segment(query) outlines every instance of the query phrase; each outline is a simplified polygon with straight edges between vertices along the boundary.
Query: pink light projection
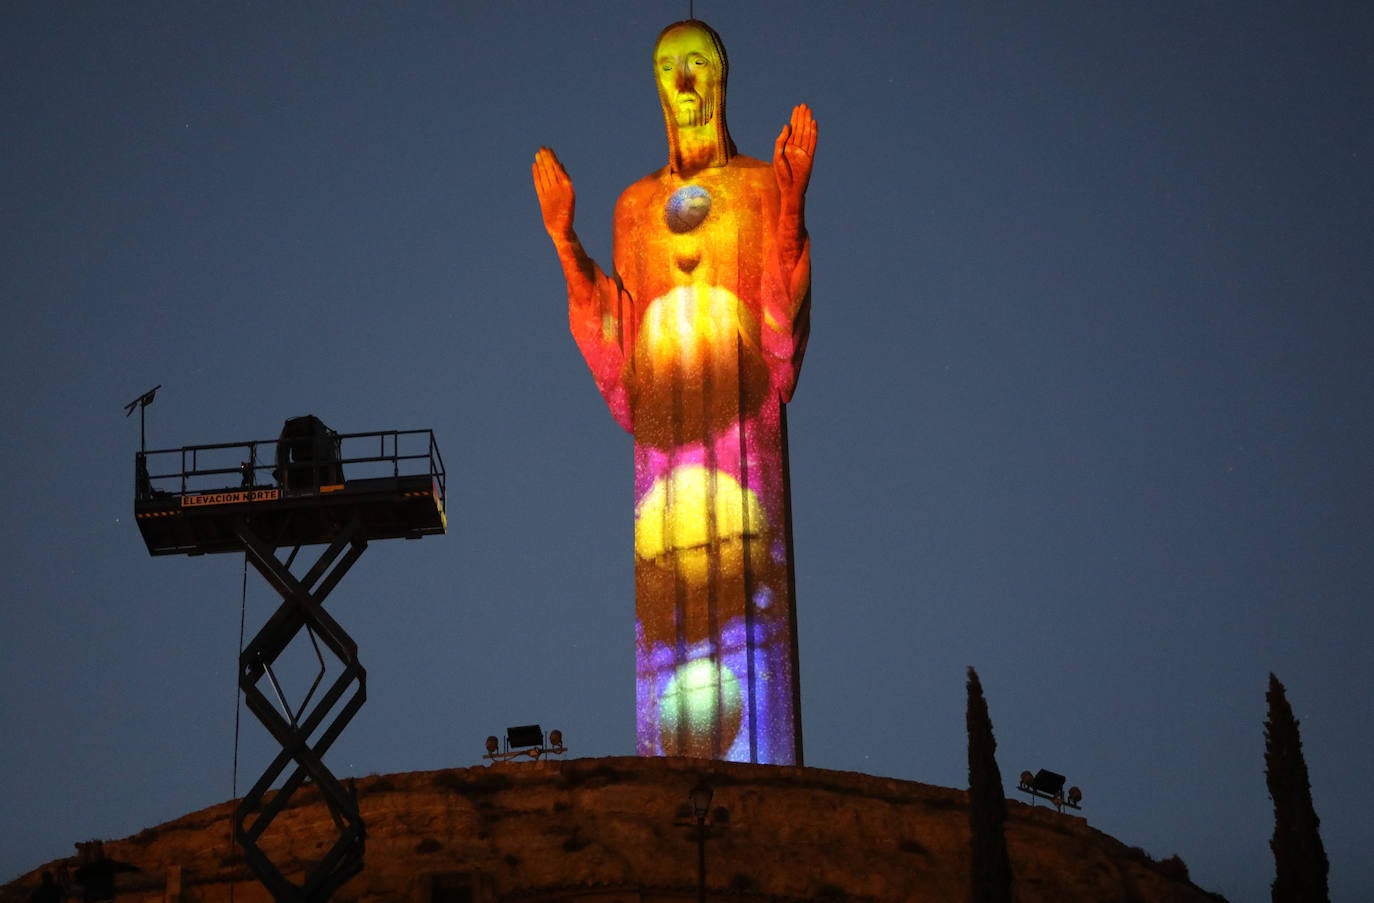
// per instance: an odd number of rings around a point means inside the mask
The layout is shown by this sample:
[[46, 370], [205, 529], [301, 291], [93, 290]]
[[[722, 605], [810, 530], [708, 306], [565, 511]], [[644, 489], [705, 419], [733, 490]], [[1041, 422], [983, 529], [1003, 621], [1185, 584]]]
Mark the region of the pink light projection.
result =
[[573, 228], [574, 192], [570, 177], [550, 149], [541, 147], [531, 168], [545, 226], [553, 241], [568, 285], [570, 329], [615, 420], [634, 435], [637, 693], [637, 748], [640, 755], [677, 755], [779, 764], [801, 764], [802, 754], [785, 406], [793, 395], [808, 335], [810, 299], [810, 247], [804, 221], [804, 200], [816, 147], [817, 126], [808, 106], [797, 106], [775, 143], [771, 164], [738, 153], [724, 123], [728, 61], [719, 36], [703, 22], [691, 20], [668, 26], [654, 45], [654, 66], [669, 144], [669, 165], [633, 183], [615, 204], [613, 266], [609, 275], [586, 254]]

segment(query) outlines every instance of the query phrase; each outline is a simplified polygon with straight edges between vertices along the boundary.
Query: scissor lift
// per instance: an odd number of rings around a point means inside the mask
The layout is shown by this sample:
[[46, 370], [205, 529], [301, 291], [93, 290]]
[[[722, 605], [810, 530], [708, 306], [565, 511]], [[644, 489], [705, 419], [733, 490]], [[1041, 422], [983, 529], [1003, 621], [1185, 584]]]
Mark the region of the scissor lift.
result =
[[[323, 901], [363, 867], [365, 829], [355, 797], [323, 764], [323, 755], [365, 701], [366, 672], [357, 659], [357, 644], [323, 608], [323, 602], [373, 540], [438, 535], [446, 531], [444, 466], [431, 430], [336, 434], [313, 416], [290, 419], [277, 439], [138, 452], [136, 459], [135, 516], [150, 555], [242, 552], [282, 598], [282, 604], [241, 653], [238, 679], [246, 704], [283, 748], [235, 809], [234, 831], [247, 863], [277, 901]], [[338, 832], [338, 839], [298, 886], [266, 856], [259, 842], [265, 830], [307, 780], [319, 790]], [[285, 701], [272, 665], [303, 629], [320, 659], [320, 671], [304, 700], [295, 709]], [[342, 670], [311, 708], [310, 704], [326, 673], [320, 643], [342, 663]], [[302, 547], [327, 546], [302, 578], [290, 571]], [[281, 706], [275, 705], [258, 685], [265, 676]], [[279, 791], [269, 796], [270, 787], [294, 764]], [[342, 707], [326, 725], [330, 711], [342, 701]]]

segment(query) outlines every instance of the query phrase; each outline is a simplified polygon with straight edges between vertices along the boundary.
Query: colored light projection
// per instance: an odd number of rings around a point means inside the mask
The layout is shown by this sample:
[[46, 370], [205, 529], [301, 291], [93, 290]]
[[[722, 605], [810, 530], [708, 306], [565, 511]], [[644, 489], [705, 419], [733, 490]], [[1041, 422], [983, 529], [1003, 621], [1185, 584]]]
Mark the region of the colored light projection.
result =
[[532, 171], [546, 229], [555, 245], [568, 284], [570, 329], [615, 420], [634, 435], [637, 689], [637, 748], [640, 755], [677, 755], [796, 765], [802, 760], [785, 412], [794, 390], [808, 334], [811, 260], [803, 206], [818, 134], [810, 109], [798, 105], [776, 141], [771, 164], [738, 154], [724, 123], [728, 61], [718, 34], [697, 19], [665, 28], [655, 45], [654, 64], [669, 142], [669, 165], [626, 188], [615, 207], [613, 269], [609, 276], [585, 252], [573, 229], [574, 191], [566, 171], [549, 148], [539, 149]]

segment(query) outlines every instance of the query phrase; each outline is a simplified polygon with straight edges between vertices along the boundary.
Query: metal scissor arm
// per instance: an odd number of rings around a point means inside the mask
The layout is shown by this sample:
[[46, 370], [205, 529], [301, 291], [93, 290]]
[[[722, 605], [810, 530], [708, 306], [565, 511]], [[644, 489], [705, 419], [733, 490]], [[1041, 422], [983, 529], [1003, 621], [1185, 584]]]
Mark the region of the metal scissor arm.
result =
[[[283, 748], [235, 809], [234, 830], [248, 865], [278, 901], [309, 903], [328, 900], [332, 892], [362, 869], [366, 833], [355, 796], [335, 778], [322, 761], [325, 753], [365, 701], [366, 672], [357, 659], [357, 644], [323, 608], [324, 600], [367, 548], [361, 520], [355, 516], [302, 578], [296, 578], [287, 567], [298, 549], [283, 563], [273, 548], [257, 536], [246, 519], [235, 527], [250, 562], [283, 598], [281, 605], [240, 654], [239, 683], [247, 706]], [[261, 836], [308, 779], [319, 791], [340, 836], [299, 885], [292, 883], [260, 846]], [[264, 675], [270, 678], [274, 692], [280, 693], [270, 667], [304, 628], [342, 662], [342, 670], [310, 709], [310, 695], [294, 713], [286, 704], [280, 710], [258, 686]], [[270, 787], [294, 762], [295, 766], [278, 791], [269, 797]], [[343, 706], [326, 725], [326, 718], [342, 699]], [[316, 731], [322, 731], [313, 744], [309, 741]]]

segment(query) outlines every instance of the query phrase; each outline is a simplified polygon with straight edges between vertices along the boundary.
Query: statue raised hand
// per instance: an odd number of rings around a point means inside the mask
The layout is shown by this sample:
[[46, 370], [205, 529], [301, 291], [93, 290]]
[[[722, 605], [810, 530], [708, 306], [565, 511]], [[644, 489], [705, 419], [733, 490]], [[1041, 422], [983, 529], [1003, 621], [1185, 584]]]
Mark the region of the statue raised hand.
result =
[[544, 224], [549, 235], [556, 242], [575, 237], [573, 222], [575, 207], [575, 194], [571, 179], [551, 148], [540, 147], [532, 165], [532, 174]]
[[817, 141], [817, 126], [811, 111], [806, 104], [794, 106], [789, 123], [784, 126], [775, 143], [773, 158], [773, 166], [784, 209], [791, 205], [800, 207], [809, 183]]

